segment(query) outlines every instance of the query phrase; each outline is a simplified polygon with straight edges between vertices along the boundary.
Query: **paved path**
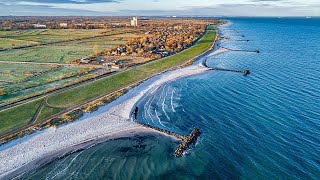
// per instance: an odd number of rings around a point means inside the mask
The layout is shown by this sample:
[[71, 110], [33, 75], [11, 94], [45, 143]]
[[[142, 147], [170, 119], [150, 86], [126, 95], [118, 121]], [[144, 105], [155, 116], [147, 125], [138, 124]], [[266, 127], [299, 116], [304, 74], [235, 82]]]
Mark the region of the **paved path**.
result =
[[43, 99], [40, 104], [36, 111], [32, 117], [28, 124], [30, 125], [34, 123], [36, 120], [41, 110], [41, 109], [45, 103], [45, 99]]

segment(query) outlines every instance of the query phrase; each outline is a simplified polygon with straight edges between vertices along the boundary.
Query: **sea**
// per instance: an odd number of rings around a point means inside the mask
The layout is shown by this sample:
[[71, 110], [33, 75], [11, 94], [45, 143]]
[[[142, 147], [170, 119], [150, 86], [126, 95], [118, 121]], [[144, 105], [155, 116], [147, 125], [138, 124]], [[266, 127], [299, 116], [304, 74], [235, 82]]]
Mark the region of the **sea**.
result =
[[233, 50], [257, 50], [261, 53], [241, 51], [230, 51], [206, 58], [208, 67], [238, 70], [250, 69], [251, 74], [247, 76], [235, 72], [213, 71], [172, 81], [147, 94], [136, 103], [139, 108], [138, 120], [151, 125], [185, 135], [189, 134], [194, 127], [199, 128], [202, 132], [199, 140], [181, 157], [175, 157], [174, 152], [180, 141], [157, 133], [138, 133], [132, 137], [122, 137], [93, 146], [85, 150], [67, 155], [22, 176], [21, 179], [320, 179], [320, 18], [228, 18], [229, 24], [219, 27], [221, 40], [218, 44], [217, 48], [225, 47]]

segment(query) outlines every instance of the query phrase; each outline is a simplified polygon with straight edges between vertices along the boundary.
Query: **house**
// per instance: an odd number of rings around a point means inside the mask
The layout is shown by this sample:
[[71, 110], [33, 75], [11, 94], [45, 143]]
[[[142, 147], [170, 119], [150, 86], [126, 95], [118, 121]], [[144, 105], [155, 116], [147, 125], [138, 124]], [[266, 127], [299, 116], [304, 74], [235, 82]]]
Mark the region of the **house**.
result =
[[85, 25], [81, 24], [74, 24], [75, 28], [79, 29], [84, 28], [85, 28]]
[[111, 68], [114, 69], [121, 69], [120, 66], [116, 65], [112, 65]]
[[58, 25], [62, 28], [67, 28], [68, 26], [68, 24], [66, 23], [61, 23]]
[[48, 27], [46, 25], [40, 24], [33, 24], [34, 29], [35, 28], [39, 28], [46, 29]]
[[95, 61], [99, 64], [101, 64], [105, 62], [106, 60], [107, 59], [103, 56], [97, 56], [95, 59]]
[[87, 64], [88, 64], [92, 61], [90, 59], [86, 58], [82, 58], [80, 61], [80, 63]]

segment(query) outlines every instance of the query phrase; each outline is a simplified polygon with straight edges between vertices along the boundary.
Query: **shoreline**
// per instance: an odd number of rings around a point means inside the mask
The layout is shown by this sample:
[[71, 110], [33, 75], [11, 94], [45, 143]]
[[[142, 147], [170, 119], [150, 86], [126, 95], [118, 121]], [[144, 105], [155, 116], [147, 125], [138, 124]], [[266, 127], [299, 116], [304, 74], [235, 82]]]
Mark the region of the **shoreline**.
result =
[[52, 161], [60, 154], [73, 153], [71, 152], [82, 150], [93, 145], [120, 137], [132, 135], [134, 133], [141, 133], [152, 132], [161, 133], [154, 130], [145, 128], [129, 120], [131, 111], [137, 101], [148, 92], [153, 90], [164, 84], [177, 79], [206, 72], [209, 69], [201, 65], [201, 60], [206, 57], [222, 53], [217, 50], [208, 50], [194, 58], [199, 63], [166, 72], [149, 79], [148, 80], [133, 88], [127, 93], [106, 106], [107, 110], [106, 112], [78, 121], [72, 122], [57, 128], [50, 128], [42, 131], [38, 134], [32, 135], [19, 143], [19, 139], [7, 145], [3, 145], [3, 150], [0, 151], [0, 164], [7, 164], [7, 167], [0, 166], [0, 178], [7, 177], [15, 177], [28, 171], [35, 169]]
[[26, 172], [45, 164], [43, 163], [53, 159], [53, 156], [64, 154], [66, 150], [70, 152], [77, 149], [81, 149], [85, 146], [96, 144], [97, 138], [104, 142], [113, 138], [116, 138], [119, 134], [124, 135], [130, 135], [130, 133], [125, 133], [131, 130], [137, 130], [136, 133], [147, 132], [158, 132], [154, 130], [148, 129], [130, 120], [131, 109], [138, 100], [149, 91], [154, 89], [166, 83], [176, 79], [189, 76], [206, 72], [208, 69], [198, 64], [197, 65], [193, 65], [161, 74], [156, 80], [150, 79], [150, 85], [146, 85], [143, 83], [129, 91], [125, 97], [126, 100], [118, 99], [121, 101], [119, 105], [113, 105], [112, 102], [107, 112], [82, 120], [73, 122], [57, 128], [50, 128], [30, 137], [21, 142], [5, 144], [2, 151], [0, 151], [0, 164], [6, 164], [6, 166], [0, 166], [0, 178], [14, 177], [25, 172]]

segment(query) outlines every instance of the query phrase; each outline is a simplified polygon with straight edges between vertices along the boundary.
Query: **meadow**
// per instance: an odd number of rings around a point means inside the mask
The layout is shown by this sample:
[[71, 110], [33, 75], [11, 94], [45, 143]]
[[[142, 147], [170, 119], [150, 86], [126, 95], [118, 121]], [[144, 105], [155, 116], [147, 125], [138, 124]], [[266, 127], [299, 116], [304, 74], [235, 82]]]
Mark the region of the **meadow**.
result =
[[65, 29], [46, 29], [42, 30], [36, 29], [34, 30], [20, 30], [4, 31], [0, 31], [0, 37], [2, 38], [19, 40], [26, 41], [45, 43], [52, 42], [56, 42], [68, 40], [84, 38], [88, 37], [92, 37], [100, 35], [110, 32], [110, 30], [97, 29], [93, 30]]
[[30, 41], [19, 40], [13, 39], [4, 38], [0, 38], [0, 50], [3, 49], [16, 47], [21, 46], [27, 46], [40, 44], [38, 42]]
[[94, 77], [95, 75], [87, 72], [89, 72], [95, 69], [91, 67], [79, 66], [56, 66], [21, 64], [0, 64], [0, 88], [4, 90], [7, 95], [0, 96], [0, 104], [6, 103], [10, 102], [33, 95], [36, 93], [38, 94], [46, 91], [53, 88], [62, 86]]
[[74, 60], [93, 55], [98, 51], [98, 52], [115, 47], [115, 45], [120, 44], [125, 44], [129, 37], [124, 38], [118, 37], [112, 37], [106, 36], [104, 37], [100, 37], [89, 39], [68, 42], [62, 43], [43, 46], [37, 46], [21, 49], [14, 49], [0, 52], [0, 61], [30, 62], [59, 63], [70, 63]]
[[[18, 83], [32, 76], [34, 75], [32, 74], [38, 74], [49, 70], [55, 66], [44, 65], [18, 64], [10, 64], [0, 63], [0, 82], [5, 82], [9, 84], [13, 84]], [[1, 83], [0, 86], [1, 87], [2, 87]]]
[[0, 129], [0, 134], [7, 132], [11, 130], [17, 129], [28, 124], [31, 119], [39, 106], [41, 102], [41, 100], [35, 100], [37, 101], [33, 101], [26, 104], [21, 105], [17, 107], [7, 109], [0, 111], [1, 112]]

